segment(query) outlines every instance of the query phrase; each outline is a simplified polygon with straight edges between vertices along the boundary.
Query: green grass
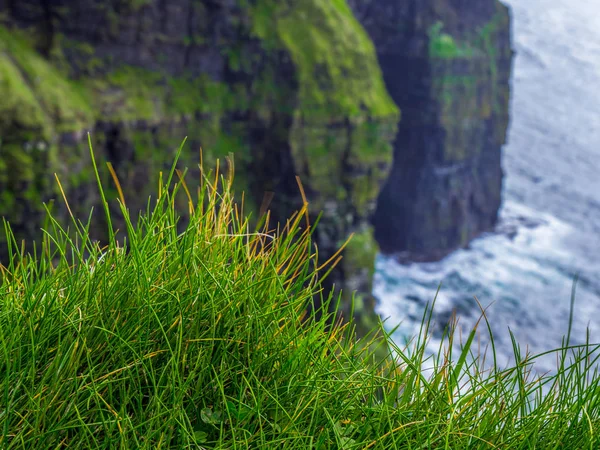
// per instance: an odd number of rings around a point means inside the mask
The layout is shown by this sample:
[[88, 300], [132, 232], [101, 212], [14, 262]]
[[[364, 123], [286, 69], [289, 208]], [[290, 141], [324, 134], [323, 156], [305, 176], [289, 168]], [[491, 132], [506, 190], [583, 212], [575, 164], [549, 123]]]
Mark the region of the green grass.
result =
[[[28, 255], [10, 238], [12, 257], [1, 270], [0, 301], [0, 448], [5, 449], [218, 449], [378, 449], [599, 448], [600, 386], [596, 366], [599, 346], [566, 347], [557, 351], [557, 373], [536, 378], [531, 370], [536, 357], [521, 354], [515, 341], [515, 366], [502, 369], [495, 364], [493, 342], [485, 362], [476, 349], [477, 329], [461, 344], [451, 325], [437, 355], [426, 357], [431, 309], [424, 318], [421, 333], [406, 350], [388, 343], [396, 359], [377, 363], [371, 353], [382, 342], [374, 334], [356, 343], [352, 324], [340, 325], [329, 313], [318, 319], [305, 316], [307, 302], [318, 295], [328, 302], [335, 300], [320, 285], [330, 267], [316, 267], [316, 252], [303, 209], [275, 231], [266, 226], [254, 232], [230, 191], [231, 179], [207, 172], [196, 189], [183, 183], [173, 170], [160, 181], [157, 197], [149, 200], [147, 209], [135, 222], [123, 204], [122, 213], [127, 219], [127, 230], [110, 230], [110, 240], [104, 247], [89, 238], [87, 229], [94, 216], [83, 222], [73, 219], [68, 231], [49, 215], [44, 241]], [[188, 225], [179, 223], [173, 199], [188, 192], [193, 213]]]

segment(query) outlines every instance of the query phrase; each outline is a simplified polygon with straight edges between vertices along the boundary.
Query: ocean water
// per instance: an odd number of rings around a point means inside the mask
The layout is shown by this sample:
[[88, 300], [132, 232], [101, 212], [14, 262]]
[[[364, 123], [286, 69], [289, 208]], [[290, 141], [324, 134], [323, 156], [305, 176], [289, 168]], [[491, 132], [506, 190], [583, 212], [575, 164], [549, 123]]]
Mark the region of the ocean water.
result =
[[[463, 330], [472, 327], [481, 315], [474, 296], [485, 306], [491, 305], [486, 313], [492, 327], [501, 364], [509, 363], [512, 355], [509, 328], [523, 349], [538, 353], [559, 347], [568, 327], [571, 291], [574, 277], [578, 277], [571, 344], [584, 343], [588, 328], [592, 342], [600, 343], [600, 0], [506, 0], [512, 10], [515, 59], [509, 138], [502, 157], [505, 173], [503, 205], [497, 230], [473, 241], [469, 249], [457, 251], [442, 261], [435, 263], [400, 265], [390, 258], [378, 256], [374, 293], [379, 301], [379, 311], [389, 327], [401, 324], [394, 337], [400, 345], [417, 333], [426, 303], [432, 301], [441, 282], [441, 288], [434, 315], [438, 335], [455, 310]], [[556, 366], [556, 355], [550, 355], [539, 360], [535, 367], [538, 372], [552, 371]]]

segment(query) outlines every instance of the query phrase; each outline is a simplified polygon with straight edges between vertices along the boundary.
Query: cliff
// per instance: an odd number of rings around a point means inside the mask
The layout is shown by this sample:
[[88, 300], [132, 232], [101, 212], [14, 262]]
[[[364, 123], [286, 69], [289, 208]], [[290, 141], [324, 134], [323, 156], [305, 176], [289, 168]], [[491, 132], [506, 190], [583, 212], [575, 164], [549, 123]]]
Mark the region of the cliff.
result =
[[[377, 245], [372, 228], [384, 252], [402, 252], [414, 259], [439, 257], [494, 225], [499, 204], [501, 180], [500, 155], [508, 119], [508, 84], [511, 58], [509, 20], [506, 9], [494, 0], [481, 0], [475, 7], [456, 0], [399, 1], [385, 0], [174, 0], [167, 2], [155, 0], [0, 0], [0, 216], [8, 217], [19, 238], [35, 238], [43, 215], [40, 203], [59, 196], [52, 174], [58, 173], [74, 210], [84, 214], [99, 203], [88, 155], [86, 131], [90, 131], [97, 157], [114, 165], [131, 211], [145, 208], [147, 196], [155, 190], [157, 172], [168, 167], [184, 135], [189, 137], [180, 165], [192, 168], [191, 177], [197, 176], [198, 150], [201, 146], [207, 167], [231, 152], [236, 156], [236, 192], [246, 191], [246, 209], [257, 212], [267, 191], [275, 194], [270, 206], [275, 221], [288, 215], [302, 204], [295, 176], [300, 175], [314, 217], [324, 211], [315, 236], [321, 258], [327, 260], [351, 232], [356, 234], [330, 281], [365, 294], [370, 291]], [[98, 214], [91, 233], [99, 238], [105, 228]], [[399, 108], [404, 112], [397, 136]], [[113, 186], [107, 172], [103, 173], [107, 186]], [[108, 194], [114, 200], [118, 194], [112, 187]]]
[[[219, 157], [235, 153], [237, 191], [246, 190], [246, 208], [256, 212], [266, 191], [276, 193], [270, 206], [275, 220], [286, 217], [303, 203], [295, 178], [299, 174], [307, 194], [313, 218], [323, 209], [324, 215], [316, 235], [322, 259], [329, 258], [352, 231], [358, 235], [331, 281], [345, 282], [350, 289], [369, 292], [376, 247], [368, 220], [391, 162], [391, 146], [400, 113], [386, 92], [372, 42], [344, 1], [305, 0], [292, 5], [275, 0], [246, 1], [176, 0], [167, 2], [144, 0], [86, 0], [82, 1], [4, 0], [0, 2], [0, 97], [6, 99], [0, 106], [0, 193], [0, 216], [8, 216], [19, 237], [34, 237], [41, 221], [41, 202], [58, 196], [52, 174], [58, 172], [73, 208], [83, 213], [98, 203], [88, 155], [86, 131], [90, 131], [97, 156], [113, 163], [132, 211], [142, 208], [156, 184], [158, 171], [169, 165], [184, 135], [189, 137], [181, 166], [197, 167], [199, 146], [204, 149], [204, 161], [208, 167]], [[104, 225], [98, 221], [91, 232], [100, 235]]]
[[391, 173], [379, 197], [374, 220], [376, 238], [384, 252], [397, 254], [401, 260], [433, 260], [441, 258], [454, 249], [465, 246], [481, 232], [491, 230], [496, 222], [501, 199], [502, 174], [501, 163], [501, 149], [505, 142], [509, 117], [510, 79], [513, 53], [511, 49], [510, 20], [508, 8], [496, 0], [479, 0], [475, 2], [460, 0], [349, 0], [356, 14], [374, 41], [388, 91], [404, 114], [394, 145], [394, 161]]

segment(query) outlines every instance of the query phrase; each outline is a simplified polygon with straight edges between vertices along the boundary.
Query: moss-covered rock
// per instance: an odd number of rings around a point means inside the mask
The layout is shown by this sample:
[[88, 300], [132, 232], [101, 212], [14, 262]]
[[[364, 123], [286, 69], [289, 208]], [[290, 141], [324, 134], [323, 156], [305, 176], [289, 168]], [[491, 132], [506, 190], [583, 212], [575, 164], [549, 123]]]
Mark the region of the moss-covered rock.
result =
[[[93, 123], [93, 116], [91, 106], [85, 99], [77, 85], [66, 78], [56, 68], [33, 49], [23, 33], [0, 26], [0, 49], [2, 69], [2, 94], [8, 99], [0, 108], [4, 120], [18, 121], [21, 126], [48, 139], [55, 133], [83, 129]], [[8, 135], [15, 127], [4, 123], [0, 129], [4, 136]]]
[[[352, 203], [356, 213], [366, 216], [369, 212], [368, 203], [374, 201], [391, 161], [390, 141], [393, 137], [399, 114], [384, 85], [372, 42], [344, 0], [325, 2], [310, 0], [298, 2], [292, 7], [287, 3], [274, 0], [261, 0], [249, 5], [255, 33], [267, 48], [282, 49], [289, 55], [295, 68], [298, 87], [292, 118], [290, 146], [295, 169], [311, 192], [315, 209], [320, 210], [328, 199], [334, 199], [341, 203]], [[359, 166], [368, 170], [356, 174]]]
[[[55, 186], [50, 179], [52, 173], [60, 171], [59, 134], [74, 130], [82, 130], [94, 123], [91, 110], [76, 85], [63, 76], [55, 67], [35, 51], [23, 33], [0, 26], [0, 122], [0, 191], [2, 196], [0, 200], [0, 216], [10, 217], [19, 237], [29, 237], [39, 229], [43, 208], [42, 202], [48, 200], [56, 193]], [[0, 245], [5, 249], [3, 232]]]
[[344, 0], [334, 0], [327, 2], [316, 0], [305, 0], [292, 4], [275, 0], [260, 0], [250, 6], [254, 32], [270, 46], [283, 47], [288, 51], [296, 67], [299, 86], [299, 101], [297, 113], [319, 125], [347, 119], [360, 120], [367, 116], [391, 118], [398, 114], [397, 108], [387, 93], [376, 57], [373, 43]]

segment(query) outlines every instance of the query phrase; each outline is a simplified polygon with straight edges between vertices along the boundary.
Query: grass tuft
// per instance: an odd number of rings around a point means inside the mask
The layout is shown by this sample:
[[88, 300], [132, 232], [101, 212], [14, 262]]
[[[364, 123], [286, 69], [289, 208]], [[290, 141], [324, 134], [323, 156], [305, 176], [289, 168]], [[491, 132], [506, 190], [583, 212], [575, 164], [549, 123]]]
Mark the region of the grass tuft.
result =
[[[318, 449], [599, 448], [600, 400], [597, 345], [565, 346], [557, 351], [557, 373], [542, 376], [532, 375], [536, 356], [523, 354], [514, 339], [515, 365], [504, 369], [496, 366], [493, 342], [491, 368], [476, 348], [477, 328], [460, 344], [455, 321], [448, 328], [437, 355], [426, 356], [432, 307], [424, 317], [420, 335], [405, 350], [393, 344], [383, 327], [357, 342], [352, 323], [341, 325], [327, 309], [335, 299], [320, 286], [328, 267], [318, 267], [304, 208], [275, 230], [266, 226], [254, 232], [231, 194], [232, 175], [224, 177], [217, 170], [203, 174], [194, 200], [182, 173], [173, 169], [136, 221], [126, 209], [122, 192], [121, 211], [127, 222], [126, 230], [110, 230], [110, 241], [103, 246], [88, 236], [93, 214], [84, 222], [73, 219], [68, 230], [49, 214], [43, 242], [26, 255], [5, 223], [11, 257], [0, 269], [0, 449], [156, 449], [160, 448], [229, 449]], [[186, 226], [180, 223], [173, 198], [186, 194], [192, 216]], [[384, 333], [391, 352], [387, 361], [376, 361], [377, 333]], [[306, 318], [306, 305], [316, 296], [322, 296], [324, 308], [319, 318]], [[104, 211], [110, 224], [110, 210], [104, 201]], [[484, 313], [480, 324], [488, 324]]]

